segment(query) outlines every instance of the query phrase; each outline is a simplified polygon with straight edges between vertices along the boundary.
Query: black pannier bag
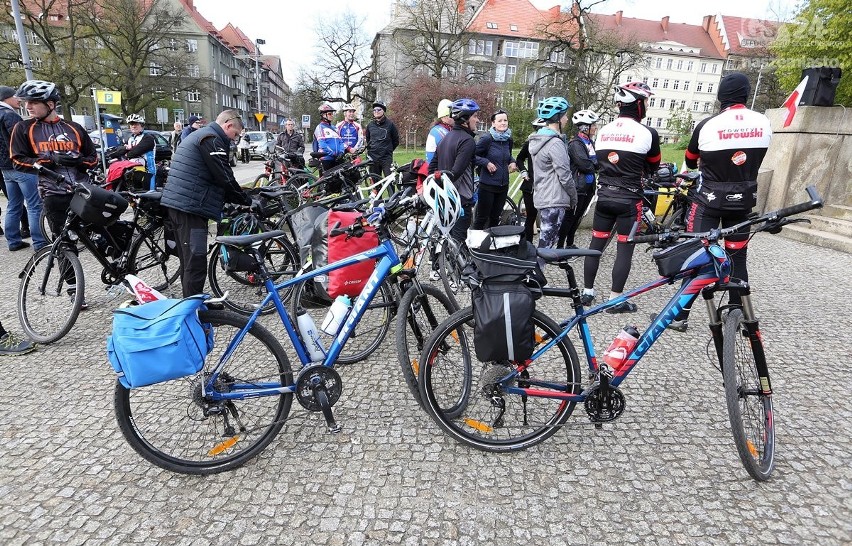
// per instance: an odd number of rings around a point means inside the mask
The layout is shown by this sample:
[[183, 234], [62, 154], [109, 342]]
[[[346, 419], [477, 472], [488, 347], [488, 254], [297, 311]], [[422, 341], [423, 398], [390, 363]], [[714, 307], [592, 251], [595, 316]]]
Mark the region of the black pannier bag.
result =
[[535, 247], [523, 237], [523, 226], [498, 226], [486, 230], [485, 238], [478, 242], [475, 235], [469, 236], [468, 243], [475, 271], [471, 272], [474, 319], [474, 346], [477, 358], [481, 361], [524, 361], [532, 355], [535, 344], [532, 317], [535, 307], [535, 300], [540, 294], [539, 288], [544, 284], [544, 277], [538, 268]]
[[128, 206], [128, 202], [119, 194], [87, 183], [82, 183], [76, 187], [69, 208], [86, 223], [101, 226], [108, 226], [116, 222]]

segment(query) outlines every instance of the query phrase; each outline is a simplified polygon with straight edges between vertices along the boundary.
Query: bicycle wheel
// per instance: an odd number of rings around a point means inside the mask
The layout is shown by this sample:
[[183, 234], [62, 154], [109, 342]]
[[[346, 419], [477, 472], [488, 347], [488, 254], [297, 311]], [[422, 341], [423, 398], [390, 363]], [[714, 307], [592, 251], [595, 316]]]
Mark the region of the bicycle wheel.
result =
[[[533, 362], [527, 370], [503, 385], [500, 380], [516, 369], [510, 362], [480, 362], [475, 355], [472, 328], [467, 325], [473, 321], [473, 309], [469, 308], [457, 312], [435, 329], [421, 355], [420, 392], [426, 410], [440, 427], [450, 436], [460, 442], [481, 450], [493, 452], [510, 452], [524, 449], [541, 442], [553, 435], [572, 413], [575, 403], [553, 399], [506, 393], [505, 387], [533, 387], [554, 392], [580, 393], [581, 376], [578, 356], [569, 340], [565, 338]], [[561, 332], [559, 326], [540, 311], [535, 311], [532, 317], [538, 349]]]
[[464, 277], [463, 273], [469, 258], [466, 248], [462, 248], [462, 244], [447, 236], [443, 242], [442, 250], [439, 255], [440, 273], [446, 295], [456, 310], [471, 306], [471, 290]]
[[71, 251], [63, 248], [55, 250], [53, 246], [47, 246], [36, 252], [26, 266], [22, 273], [17, 302], [17, 314], [23, 329], [27, 336], [37, 343], [47, 344], [59, 340], [67, 334], [76, 322], [84, 300], [84, 273], [78, 257]]
[[[222, 245], [215, 244], [208, 265], [208, 277], [211, 293], [220, 298], [227, 292], [229, 297], [222, 303], [228, 308], [240, 314], [249, 315], [255, 311], [266, 295], [266, 289], [256, 273], [243, 271], [227, 271], [223, 259]], [[265, 242], [265, 265], [275, 284], [294, 277], [301, 267], [296, 248], [283, 236]], [[293, 288], [289, 287], [278, 293], [285, 304], [291, 296]], [[263, 315], [274, 311], [274, 303], [270, 301], [262, 310]]]
[[[132, 448], [145, 459], [157, 466], [175, 472], [187, 474], [211, 474], [237, 468], [259, 454], [277, 435], [289, 414], [293, 393], [252, 397], [218, 403], [202, 393], [202, 383], [218, 363], [233, 338], [246, 324], [246, 318], [226, 311], [203, 311], [198, 314], [201, 321], [211, 323], [215, 329], [216, 344], [206, 360], [203, 370], [195, 375], [136, 389], [126, 389], [117, 380], [114, 395], [114, 404], [117, 422], [123, 435]], [[289, 386], [294, 384], [289, 362], [283, 348], [269, 331], [255, 323], [229, 357], [214, 388], [219, 392], [228, 392], [238, 385], [245, 387], [262, 383]]]
[[728, 413], [733, 437], [740, 459], [748, 472], [756, 481], [764, 481], [768, 479], [774, 467], [775, 438], [772, 402], [771, 396], [762, 394], [760, 381], [755, 361], [755, 354], [763, 355], [762, 340], [758, 339], [750, 339], [743, 323], [742, 309], [731, 309], [724, 320], [724, 336], [722, 368]]
[[[386, 281], [380, 285], [375, 296], [365, 310], [338, 357], [336, 364], [351, 364], [365, 359], [379, 347], [387, 335], [395, 303]], [[296, 317], [298, 308], [304, 309], [311, 317], [319, 329], [332, 303], [324, 294], [318, 294], [312, 286], [315, 282], [312, 278], [295, 285], [292, 297], [292, 315]], [[329, 348], [335, 337], [321, 332], [321, 339], [325, 349]]]
[[446, 320], [455, 310], [446, 295], [435, 286], [424, 283], [420, 285], [422, 292], [413, 286], [406, 290], [400, 302], [396, 322], [396, 346], [398, 359], [406, 385], [419, 405], [423, 406], [418, 385], [418, 377], [420, 365], [420, 355], [427, 339], [435, 328]]
[[526, 217], [521, 212], [518, 204], [511, 199], [507, 198], [500, 216], [500, 225], [525, 225]]
[[176, 253], [178, 249], [169, 247], [169, 243], [166, 239], [166, 229], [161, 225], [149, 231], [144, 231], [134, 239], [128, 256], [127, 271], [136, 275], [155, 290], [162, 291], [179, 279], [181, 273], [180, 260]]
[[39, 221], [41, 228], [42, 233], [47, 243], [47, 244], [51, 244], [55, 239], [55, 235], [52, 231], [49, 224], [47, 217], [46, 212], [43, 207], [40, 213]]

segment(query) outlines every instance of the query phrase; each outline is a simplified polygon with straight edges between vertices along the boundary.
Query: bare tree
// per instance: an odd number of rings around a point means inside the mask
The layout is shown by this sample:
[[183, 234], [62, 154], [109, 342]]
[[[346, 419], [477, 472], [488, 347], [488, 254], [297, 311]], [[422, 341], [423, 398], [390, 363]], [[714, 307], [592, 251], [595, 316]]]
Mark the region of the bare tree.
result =
[[365, 87], [370, 87], [372, 79], [369, 36], [362, 30], [364, 18], [357, 18], [351, 11], [347, 11], [332, 21], [323, 21], [317, 32], [318, 43], [316, 47], [317, 54], [313, 71], [304, 74], [304, 88], [322, 89], [322, 99], [331, 102], [351, 102], [357, 98], [366, 100], [373, 97], [365, 97]]

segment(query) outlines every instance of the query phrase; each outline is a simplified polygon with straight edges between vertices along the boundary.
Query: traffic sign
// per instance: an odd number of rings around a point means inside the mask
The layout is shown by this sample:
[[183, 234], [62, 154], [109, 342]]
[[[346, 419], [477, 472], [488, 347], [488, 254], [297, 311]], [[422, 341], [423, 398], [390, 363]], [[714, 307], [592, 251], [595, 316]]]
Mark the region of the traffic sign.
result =
[[265, 118], [265, 114], [263, 113], [255, 113], [254, 116], [258, 122], [258, 123], [262, 123], [264, 118]]
[[311, 116], [309, 115], [302, 115], [302, 128], [309, 128], [310, 126]]

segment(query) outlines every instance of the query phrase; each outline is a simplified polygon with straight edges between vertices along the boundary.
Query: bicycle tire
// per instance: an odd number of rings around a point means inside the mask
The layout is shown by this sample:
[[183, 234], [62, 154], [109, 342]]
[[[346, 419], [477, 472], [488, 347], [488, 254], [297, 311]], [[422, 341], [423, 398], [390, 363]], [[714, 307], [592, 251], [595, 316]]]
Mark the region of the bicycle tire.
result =
[[[222, 303], [227, 308], [241, 315], [251, 315], [266, 296], [266, 289], [256, 273], [248, 272], [228, 272], [221, 258], [221, 245], [217, 243], [213, 247], [208, 264], [208, 277], [211, 293], [220, 298], [227, 292], [229, 296]], [[298, 253], [293, 245], [284, 237], [278, 237], [263, 243], [265, 248], [265, 264], [275, 284], [294, 277], [301, 267]], [[283, 303], [287, 303], [292, 294], [293, 286], [278, 291]], [[274, 303], [270, 300], [261, 311], [262, 315], [272, 313], [275, 309]]]
[[728, 413], [732, 433], [739, 457], [748, 473], [757, 481], [765, 481], [769, 479], [774, 466], [775, 435], [771, 396], [762, 394], [760, 381], [755, 362], [755, 344], [761, 345], [759, 353], [763, 354], [761, 339], [750, 339], [744, 329], [742, 309], [736, 308], [730, 310], [724, 320], [723, 327], [724, 336], [722, 369]]
[[525, 225], [526, 217], [521, 214], [519, 206], [511, 199], [507, 197], [504, 207], [500, 215], [500, 225]]
[[44, 208], [42, 208], [39, 218], [39, 222], [43, 236], [48, 245], [52, 243], [55, 239], [55, 235], [52, 231]]
[[[206, 359], [203, 370], [195, 375], [136, 389], [127, 389], [117, 381], [114, 392], [114, 405], [117, 422], [125, 439], [138, 454], [156, 466], [178, 473], [200, 475], [218, 473], [239, 467], [256, 456], [271, 443], [283, 426], [292, 405], [293, 393], [247, 398], [216, 406], [201, 394], [201, 383], [218, 363], [233, 336], [247, 324], [246, 318], [227, 311], [208, 311], [199, 311], [199, 318], [204, 323], [211, 323], [215, 329], [216, 344]], [[222, 370], [217, 387], [226, 390], [237, 383], [248, 384], [259, 381], [269, 382], [280, 378], [282, 386], [292, 386], [293, 378], [286, 352], [272, 334], [256, 322], [237, 346]], [[246, 437], [227, 447], [228, 440], [239, 435], [224, 429], [228, 423], [242, 427]]]
[[428, 338], [437, 326], [446, 320], [455, 310], [447, 296], [437, 287], [425, 283], [420, 285], [422, 292], [413, 286], [406, 290], [399, 304], [396, 327], [396, 348], [399, 362], [406, 385], [419, 405], [423, 406], [418, 384], [418, 377], [420, 365], [420, 355]]
[[442, 250], [439, 255], [440, 274], [445, 293], [456, 310], [458, 310], [471, 305], [471, 291], [469, 285], [464, 280], [464, 269], [466, 265], [465, 260], [468, 255], [466, 251], [462, 249], [461, 244], [450, 237], [446, 237], [443, 242]]
[[[473, 308], [467, 308], [455, 313], [432, 333], [421, 355], [420, 392], [426, 411], [445, 433], [457, 441], [483, 451], [496, 452], [512, 452], [522, 450], [542, 442], [557, 432], [570, 416], [576, 404], [554, 399], [508, 394], [495, 382], [513, 369], [508, 362], [480, 362], [475, 355], [472, 328], [467, 325], [473, 321]], [[514, 387], [527, 380], [546, 382], [536, 384], [539, 389], [553, 388], [555, 384], [565, 385], [563, 392], [580, 393], [581, 379], [579, 359], [571, 342], [566, 337], [549, 351], [543, 354], [531, 364], [529, 370], [533, 378], [518, 376], [512, 383]], [[561, 333], [560, 327], [540, 311], [535, 311], [532, 316], [538, 348]], [[462, 366], [457, 365], [458, 358], [462, 358]]]
[[[71, 251], [65, 248], [54, 251], [54, 246], [47, 246], [36, 252], [26, 266], [22, 274], [17, 299], [17, 312], [19, 320], [26, 335], [37, 343], [48, 344], [56, 341], [67, 335], [76, 322], [84, 301], [85, 293], [85, 283], [83, 269], [78, 257]], [[74, 276], [76, 287], [73, 292], [66, 278], [69, 266]], [[42, 282], [46, 282], [45, 294], [39, 294]]]
[[[378, 291], [364, 312], [361, 319], [354, 329], [338, 357], [335, 363], [341, 365], [352, 364], [365, 359], [375, 351], [384, 340], [389, 329], [392, 314], [396, 306], [390, 289], [386, 280], [380, 284]], [[308, 279], [295, 285], [292, 297], [292, 315], [296, 316], [299, 308], [304, 309], [311, 317], [319, 329], [333, 301], [319, 295], [311, 289], [306, 288], [306, 283], [314, 283], [314, 279]], [[320, 336], [326, 350], [328, 349], [335, 336], [320, 332]]]
[[147, 284], [156, 290], [161, 291], [167, 288], [179, 279], [182, 271], [177, 249], [169, 249], [165, 236], [166, 230], [162, 224], [155, 228], [143, 230], [133, 241], [127, 260], [127, 271], [139, 277]]

